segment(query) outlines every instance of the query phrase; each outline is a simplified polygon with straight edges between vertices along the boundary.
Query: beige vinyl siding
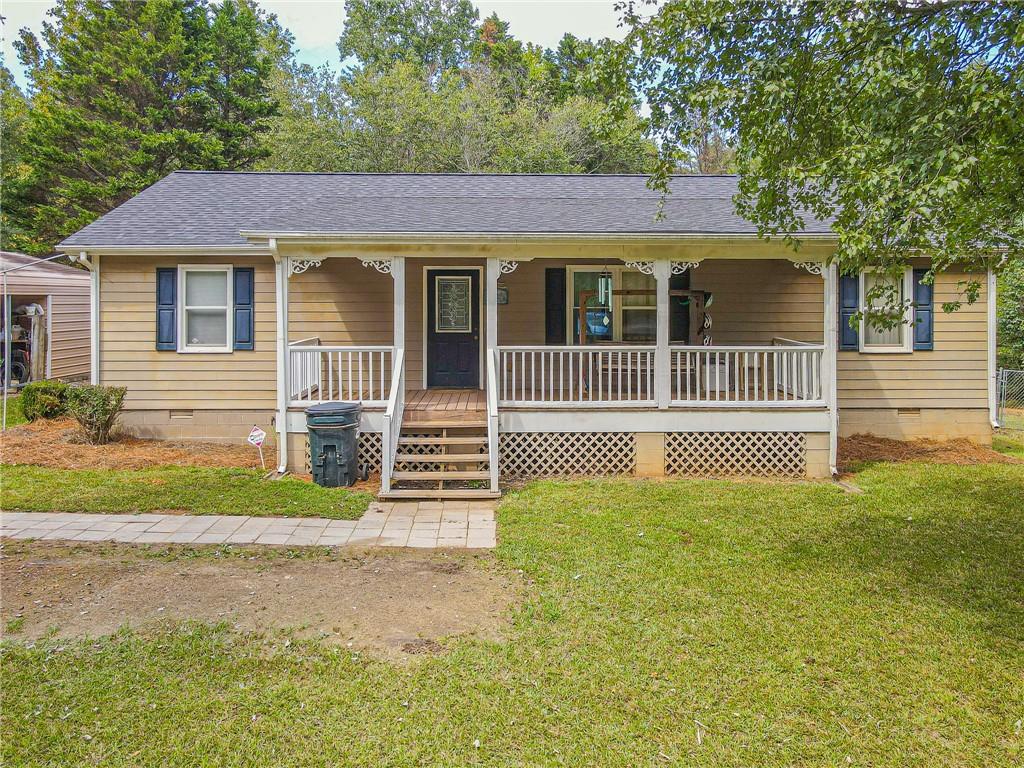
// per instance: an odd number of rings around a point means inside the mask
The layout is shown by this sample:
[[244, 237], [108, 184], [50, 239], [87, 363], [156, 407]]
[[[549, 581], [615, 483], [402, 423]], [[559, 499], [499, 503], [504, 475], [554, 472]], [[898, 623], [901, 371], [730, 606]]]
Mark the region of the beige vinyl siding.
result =
[[745, 260], [741, 261], [705, 261], [692, 272], [690, 287], [710, 292], [714, 300], [708, 311], [714, 321], [710, 333], [715, 344], [734, 345], [769, 345], [774, 337], [813, 343], [822, 343], [824, 330], [824, 281], [820, 275], [814, 275], [786, 260]]
[[[276, 405], [276, 337], [274, 264], [270, 257], [233, 258], [229, 257], [175, 258], [123, 255], [101, 257], [100, 269], [101, 297], [101, 379], [103, 384], [127, 387], [126, 409], [273, 409]], [[157, 351], [155, 347], [155, 281], [157, 268], [199, 263], [255, 267], [255, 350], [215, 354]]]
[[[937, 276], [934, 289], [934, 350], [891, 354], [842, 351], [838, 353], [837, 372], [838, 400], [840, 409], [883, 408], [913, 408], [988, 409], [987, 338], [987, 309], [986, 280], [984, 274], [946, 273]], [[950, 314], [942, 311], [943, 302], [962, 300], [959, 283], [971, 279], [979, 280], [983, 286], [979, 301], [972, 305], [964, 304], [959, 311]]]
[[[77, 379], [88, 377], [90, 369], [90, 275], [85, 270], [42, 262], [7, 274], [8, 293], [20, 301], [24, 297], [40, 303], [49, 315], [50, 378]], [[32, 258], [16, 254], [4, 254], [0, 261], [0, 267], [8, 268], [36, 261]]]
[[288, 338], [290, 342], [318, 336], [322, 345], [391, 345], [393, 318], [393, 280], [390, 274], [382, 274], [373, 268], [363, 267], [357, 258], [326, 258], [320, 267], [292, 276], [289, 283], [288, 308]]

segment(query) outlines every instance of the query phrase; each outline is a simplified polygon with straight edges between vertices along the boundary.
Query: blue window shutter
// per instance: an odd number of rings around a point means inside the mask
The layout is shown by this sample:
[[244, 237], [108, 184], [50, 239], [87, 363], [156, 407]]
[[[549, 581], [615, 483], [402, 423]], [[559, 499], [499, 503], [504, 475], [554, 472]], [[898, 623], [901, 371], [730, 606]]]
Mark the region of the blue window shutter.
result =
[[918, 350], [933, 350], [933, 326], [934, 314], [933, 285], [927, 284], [921, 281], [929, 270], [925, 269], [913, 269], [913, 295], [915, 324], [914, 325], [914, 340], [913, 349]]
[[858, 330], [850, 326], [850, 319], [858, 311], [859, 299], [859, 279], [857, 275], [852, 276], [840, 275], [839, 282], [839, 350], [859, 350]]
[[234, 276], [234, 340], [233, 349], [238, 350], [254, 350], [254, 268], [235, 268], [233, 272]]
[[566, 269], [562, 267], [545, 269], [545, 344], [562, 345], [566, 343]]
[[174, 351], [177, 349], [177, 268], [158, 268], [156, 278], [156, 350]]

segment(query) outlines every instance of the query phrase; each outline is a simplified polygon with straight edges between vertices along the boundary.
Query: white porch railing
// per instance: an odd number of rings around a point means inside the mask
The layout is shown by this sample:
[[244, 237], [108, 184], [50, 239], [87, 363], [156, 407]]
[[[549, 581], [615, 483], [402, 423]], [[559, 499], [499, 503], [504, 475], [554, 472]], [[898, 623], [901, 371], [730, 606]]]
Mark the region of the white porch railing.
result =
[[671, 406], [747, 407], [752, 406], [820, 406], [825, 404], [822, 381], [823, 345], [794, 342], [773, 346], [674, 346], [670, 347], [672, 386]]
[[489, 484], [491, 492], [497, 492], [499, 488], [499, 469], [498, 464], [499, 442], [499, 413], [498, 396], [497, 363], [498, 351], [490, 347], [487, 351], [487, 386], [488, 438]]
[[634, 346], [507, 346], [498, 348], [498, 373], [501, 377], [498, 389], [499, 405], [507, 407], [594, 407], [612, 405], [624, 407], [642, 407], [655, 405], [654, 368], [655, 348]]
[[404, 416], [405, 398], [404, 349], [399, 349], [395, 357], [394, 367], [391, 373], [391, 384], [383, 420], [382, 433], [382, 491], [387, 493], [391, 488], [391, 480]]
[[316, 338], [288, 344], [290, 406], [303, 406], [332, 401], [360, 401], [369, 407], [383, 407], [393, 379], [393, 346], [322, 346]]

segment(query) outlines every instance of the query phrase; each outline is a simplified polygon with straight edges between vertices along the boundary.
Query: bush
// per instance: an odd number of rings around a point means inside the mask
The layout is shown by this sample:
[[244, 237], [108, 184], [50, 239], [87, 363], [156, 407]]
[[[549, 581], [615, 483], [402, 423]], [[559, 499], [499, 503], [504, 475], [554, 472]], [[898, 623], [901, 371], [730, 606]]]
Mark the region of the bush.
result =
[[70, 387], [67, 393], [67, 408], [84, 430], [86, 437], [91, 444], [98, 445], [106, 444], [109, 440], [111, 430], [118, 415], [121, 410], [127, 388], [90, 385]]
[[50, 419], [59, 417], [67, 413], [67, 404], [66, 399], [69, 386], [61, 381], [40, 381], [27, 384], [21, 391], [20, 396], [24, 415], [30, 422], [41, 418]]

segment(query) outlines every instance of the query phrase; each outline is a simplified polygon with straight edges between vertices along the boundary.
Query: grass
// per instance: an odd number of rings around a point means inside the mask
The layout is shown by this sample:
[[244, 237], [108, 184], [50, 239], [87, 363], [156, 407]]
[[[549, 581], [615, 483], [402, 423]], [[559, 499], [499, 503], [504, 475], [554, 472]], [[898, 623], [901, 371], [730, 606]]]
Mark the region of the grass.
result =
[[2, 507], [9, 510], [112, 513], [178, 511], [194, 514], [238, 514], [258, 516], [320, 517], [342, 519], [358, 519], [373, 499], [370, 493], [340, 489], [326, 489], [300, 479], [262, 480], [262, 471], [246, 469], [167, 467], [137, 470], [66, 470], [27, 465], [2, 465], [0, 469], [2, 477]]
[[1024, 459], [1024, 431], [1016, 430], [1000, 430], [993, 435], [993, 449], [1011, 456]]
[[1024, 472], [1020, 466], [875, 465], [857, 474], [858, 495], [824, 483], [732, 483], [708, 481], [535, 483], [505, 499], [499, 511], [498, 567], [527, 579], [525, 603], [510, 618], [506, 641], [450, 640], [446, 654], [403, 665], [372, 659], [351, 649], [234, 633], [228, 626], [183, 625], [152, 634], [121, 633], [103, 640], [6, 643], [2, 671], [5, 699], [2, 745], [4, 764], [211, 765], [920, 766], [1019, 765], [1024, 754], [1024, 536]]
[[20, 396], [9, 396], [7, 402], [7, 406], [6, 425], [8, 428], [21, 425], [27, 423], [28, 421], [24, 414], [21, 403]]

